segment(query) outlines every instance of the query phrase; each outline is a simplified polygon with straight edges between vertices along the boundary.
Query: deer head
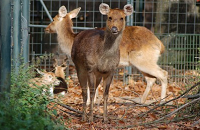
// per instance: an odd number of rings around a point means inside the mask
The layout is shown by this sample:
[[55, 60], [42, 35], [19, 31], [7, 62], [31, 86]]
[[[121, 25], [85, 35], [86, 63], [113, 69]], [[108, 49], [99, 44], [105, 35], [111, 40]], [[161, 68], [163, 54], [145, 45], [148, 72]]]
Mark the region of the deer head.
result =
[[67, 64], [66, 59], [63, 59], [62, 64], [60, 65], [58, 65], [58, 60], [56, 59], [54, 59], [54, 62], [53, 67], [55, 67], [55, 73], [56, 77], [60, 77], [64, 79], [65, 79], [65, 72], [64, 72], [67, 67]]
[[56, 78], [56, 75], [52, 72], [43, 72], [37, 69], [36, 69], [39, 74], [42, 75], [41, 79], [39, 80], [43, 83], [41, 84], [52, 85], [59, 85], [60, 81]]
[[[59, 9], [58, 14], [53, 18], [53, 22], [52, 22], [46, 27], [45, 32], [48, 33], [57, 33], [57, 32], [59, 28], [63, 28], [64, 26], [61, 24], [66, 24], [66, 26], [69, 26], [69, 24], [72, 28], [73, 24], [71, 19], [76, 17], [78, 14], [81, 8], [80, 7], [71, 11], [68, 13], [67, 14], [67, 10], [65, 6], [61, 6]], [[62, 21], [67, 21], [66, 23]]]
[[120, 11], [116, 12], [115, 10], [120, 10], [118, 9], [110, 9], [109, 5], [108, 5], [104, 3], [102, 3], [101, 5], [100, 3], [99, 9], [101, 13], [101, 14], [106, 15], [107, 15], [107, 22], [106, 20], [107, 29], [111, 31], [113, 34], [117, 34], [123, 30], [124, 30], [125, 26], [125, 17], [131, 15], [133, 11], [133, 8], [131, 4], [128, 4], [124, 6], [124, 11], [118, 12]]

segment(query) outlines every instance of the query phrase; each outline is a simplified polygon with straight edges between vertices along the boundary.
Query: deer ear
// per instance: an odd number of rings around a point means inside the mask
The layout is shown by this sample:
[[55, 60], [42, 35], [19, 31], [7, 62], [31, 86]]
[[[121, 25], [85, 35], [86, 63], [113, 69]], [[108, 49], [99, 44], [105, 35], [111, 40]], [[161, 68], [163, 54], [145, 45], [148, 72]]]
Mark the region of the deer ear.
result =
[[126, 15], [127, 16], [131, 15], [133, 12], [133, 6], [130, 4], [128, 4], [124, 6], [124, 12]]
[[99, 12], [100, 10], [101, 14], [106, 15], [109, 13], [110, 9], [109, 5], [104, 3], [101, 3], [99, 7]]
[[61, 6], [59, 9], [59, 16], [61, 17], [65, 17], [67, 14], [67, 10], [65, 6]]
[[76, 17], [80, 11], [81, 9], [81, 7], [80, 7], [78, 8], [77, 8], [73, 10], [70, 12], [69, 11], [69, 15], [71, 19]]
[[43, 75], [45, 74], [41, 71], [37, 69], [36, 69], [39, 74]]
[[53, 67], [57, 67], [57, 59], [52, 59], [54, 60]]
[[67, 68], [67, 66], [63, 66], [65, 67], [62, 67], [63, 71]]

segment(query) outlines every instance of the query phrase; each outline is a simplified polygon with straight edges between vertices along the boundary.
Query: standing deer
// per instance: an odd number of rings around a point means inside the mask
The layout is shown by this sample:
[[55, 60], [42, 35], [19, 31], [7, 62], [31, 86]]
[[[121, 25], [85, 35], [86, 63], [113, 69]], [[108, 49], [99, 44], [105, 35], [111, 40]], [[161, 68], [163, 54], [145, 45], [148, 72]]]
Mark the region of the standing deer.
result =
[[71, 19], [76, 17], [78, 14], [81, 8], [80, 7], [71, 11], [72, 12], [67, 13], [67, 10], [65, 6], [61, 6], [59, 9], [58, 14], [53, 18], [53, 22], [52, 22], [45, 28], [45, 32], [48, 33], [57, 33], [57, 37], [58, 43], [62, 51], [67, 54], [68, 57], [71, 57], [71, 49], [75, 38], [77, 34], [74, 33], [72, 27], [73, 27], [73, 23]]
[[[59, 9], [58, 13], [53, 19], [54, 21], [49, 24], [45, 29], [45, 32], [48, 33], [57, 33], [57, 35], [58, 43], [62, 51], [68, 55], [68, 57], [71, 57], [71, 51], [74, 40], [77, 35], [77, 34], [73, 32], [73, 23], [71, 19], [76, 17], [78, 14], [81, 8], [80, 7], [71, 11], [72, 12], [67, 13], [67, 10], [65, 6], [61, 6]], [[87, 104], [88, 106], [90, 102], [88, 97]], [[89, 96], [89, 93], [88, 94]]]
[[[165, 101], [167, 84], [167, 80], [168, 72], [160, 68], [157, 64], [159, 57], [164, 51], [164, 46], [162, 42], [149, 30], [144, 27], [138, 26], [127, 26], [124, 31], [120, 45], [120, 61], [119, 65], [122, 66], [134, 66], [139, 70], [141, 71], [145, 78], [147, 82], [147, 86], [145, 91], [141, 99], [142, 100], [138, 99], [138, 102], [143, 103], [145, 103], [148, 94], [154, 83], [156, 79], [156, 78], [160, 80], [162, 85], [161, 98], [163, 102]], [[74, 39], [75, 38], [77, 34], [74, 33], [72, 28], [73, 26], [72, 18], [76, 17], [80, 10], [80, 8], [75, 9], [72, 11], [68, 13], [65, 7], [61, 6], [59, 10], [59, 14], [54, 17], [54, 21], [48, 25], [48, 26], [45, 30], [46, 33], [57, 33], [58, 37], [58, 42], [64, 53], [69, 54], [67, 55], [71, 57], [71, 50]], [[105, 29], [104, 27], [103, 30]]]
[[134, 8], [129, 4], [125, 5], [123, 10], [119, 9], [110, 9], [109, 5], [102, 3], [99, 7], [100, 13], [107, 16], [106, 27], [105, 31], [101, 30], [95, 30], [97, 29], [83, 31], [78, 34], [74, 40], [72, 48], [71, 56], [74, 63], [77, 71], [77, 75], [82, 89], [83, 105], [83, 109], [82, 120], [86, 122], [86, 112], [87, 90], [87, 85], [89, 86], [90, 92], [90, 110], [89, 121], [93, 123], [93, 113], [94, 97], [96, 89], [100, 83], [103, 78], [103, 85], [104, 91], [103, 95], [104, 99], [104, 111], [103, 116], [105, 123], [107, 120], [107, 104], [109, 89], [114, 73], [114, 72], [118, 66], [120, 59], [120, 52], [119, 47], [123, 32], [125, 28], [125, 17], [132, 14]]

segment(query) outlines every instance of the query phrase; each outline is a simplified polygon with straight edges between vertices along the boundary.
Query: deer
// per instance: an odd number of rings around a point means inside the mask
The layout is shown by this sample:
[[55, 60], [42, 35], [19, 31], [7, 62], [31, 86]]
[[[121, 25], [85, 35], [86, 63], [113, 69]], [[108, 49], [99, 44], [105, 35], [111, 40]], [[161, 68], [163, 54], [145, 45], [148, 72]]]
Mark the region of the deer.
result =
[[58, 14], [53, 18], [53, 22], [52, 22], [45, 28], [45, 32], [48, 33], [57, 33], [57, 37], [58, 43], [62, 51], [69, 57], [71, 57], [71, 49], [75, 38], [77, 34], [78, 33], [74, 33], [72, 27], [73, 27], [73, 23], [71, 19], [76, 17], [78, 14], [81, 8], [81, 7], [78, 8], [71, 11], [72, 12], [67, 13], [67, 10], [65, 6], [61, 6], [59, 9]]
[[104, 105], [103, 119], [105, 123], [108, 121], [107, 114], [107, 103], [109, 92], [110, 85], [113, 78], [114, 73], [118, 66], [120, 59], [120, 52], [119, 47], [123, 32], [125, 28], [125, 17], [131, 15], [133, 11], [133, 7], [129, 4], [125, 5], [123, 10], [117, 8], [111, 9], [108, 4], [102, 3], [99, 6], [99, 10], [101, 14], [107, 16], [106, 25], [106, 30], [99, 30], [95, 29], [87, 30], [81, 32], [75, 37], [71, 52], [71, 57], [76, 69], [79, 82], [82, 89], [83, 105], [83, 109], [82, 120], [86, 122], [86, 112], [87, 104], [86, 106], [87, 96], [87, 87], [89, 87], [90, 93], [90, 105], [89, 122], [93, 122], [93, 117], [94, 97], [96, 89], [103, 78], [103, 85], [104, 93], [103, 91]]
[[[62, 51], [70, 58], [71, 58], [71, 51], [74, 40], [78, 33], [74, 33], [73, 30], [73, 23], [72, 19], [76, 17], [80, 11], [81, 7], [77, 8], [73, 10], [68, 13], [67, 14], [67, 10], [65, 6], [61, 6], [58, 11], [58, 14], [53, 18], [53, 22], [50, 23], [45, 29], [45, 33], [57, 33], [57, 37], [58, 43]], [[90, 104], [89, 97], [86, 104], [88, 105]], [[88, 98], [89, 96], [89, 88], [88, 90]], [[95, 100], [96, 102], [96, 97]]]
[[[33, 78], [29, 80], [29, 86], [35, 88], [43, 86], [48, 86], [50, 87], [49, 90], [51, 96], [53, 96], [54, 85], [59, 85], [60, 83], [60, 81], [58, 80], [53, 72], [43, 72], [37, 69], [36, 68], [37, 72], [43, 77], [38, 78], [40, 77]], [[46, 92], [45, 88], [43, 91]]]
[[65, 70], [67, 67], [66, 59], [63, 59], [63, 60], [61, 65], [58, 65], [58, 59], [54, 59], [53, 67], [55, 68], [55, 75], [60, 82], [60, 84], [58, 85], [56, 85], [55, 84], [53, 93], [56, 94], [61, 93], [61, 95], [65, 95], [65, 92], [66, 94], [68, 90], [68, 86], [65, 80]]
[[[136, 102], [144, 104], [146, 103], [147, 97], [152, 87], [156, 80], [157, 79], [161, 81], [161, 102], [159, 103], [165, 102], [167, 83], [168, 72], [159, 67], [157, 63], [160, 56], [160, 55], [164, 53], [165, 49], [164, 45], [163, 44], [151, 31], [144, 27], [140, 26], [126, 26], [122, 36], [122, 39], [120, 45], [120, 61], [119, 66], [135, 66], [143, 75], [147, 83], [146, 89], [141, 97], [135, 99]], [[45, 29], [46, 34], [47, 33], [57, 33], [58, 37], [58, 43], [63, 50], [64, 53], [68, 54], [69, 57], [71, 57], [71, 51], [74, 39], [78, 35], [74, 33], [72, 28], [73, 26], [72, 18], [75, 18], [78, 14], [81, 8], [80, 7], [71, 11], [71, 12], [67, 13], [67, 10], [64, 5], [59, 8], [58, 14], [54, 17], [54, 21], [49, 24]], [[101, 30], [105, 30], [105, 28], [96, 28]]]

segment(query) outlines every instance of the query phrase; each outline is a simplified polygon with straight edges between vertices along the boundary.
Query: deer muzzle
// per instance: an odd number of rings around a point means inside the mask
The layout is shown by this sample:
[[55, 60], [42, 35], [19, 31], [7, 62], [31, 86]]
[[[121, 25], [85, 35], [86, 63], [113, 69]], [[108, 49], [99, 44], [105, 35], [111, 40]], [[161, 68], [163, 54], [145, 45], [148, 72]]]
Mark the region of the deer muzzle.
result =
[[115, 26], [114, 25], [111, 29], [111, 32], [114, 34], [118, 34], [118, 28]]

